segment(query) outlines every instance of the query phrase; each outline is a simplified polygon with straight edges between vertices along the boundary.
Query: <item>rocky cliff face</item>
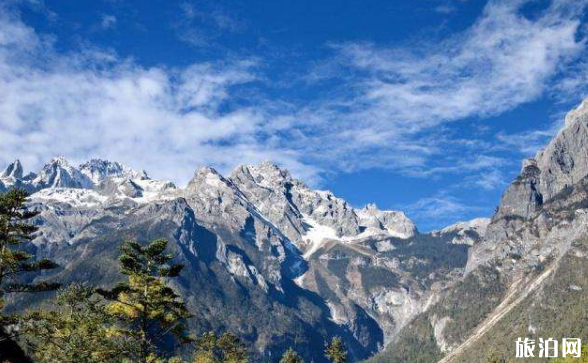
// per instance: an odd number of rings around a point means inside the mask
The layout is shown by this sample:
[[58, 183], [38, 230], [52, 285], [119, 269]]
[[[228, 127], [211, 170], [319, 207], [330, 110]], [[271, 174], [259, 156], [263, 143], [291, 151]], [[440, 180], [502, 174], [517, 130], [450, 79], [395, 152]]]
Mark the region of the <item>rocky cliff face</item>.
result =
[[477, 218], [470, 221], [457, 223], [449, 226], [441, 230], [432, 232], [433, 236], [449, 239], [451, 244], [464, 244], [472, 246], [480, 241], [485, 236], [488, 226], [491, 221], [489, 218]]
[[[403, 212], [379, 210], [374, 204], [357, 210], [330, 192], [313, 190], [273, 163], [237, 167], [227, 178], [211, 168], [200, 168], [185, 189], [168, 182], [150, 179], [145, 172], [138, 172], [117, 163], [94, 160], [75, 168], [62, 158], [53, 159], [37, 174], [25, 174], [20, 162], [12, 163], [0, 176], [0, 190], [22, 187], [33, 193], [29, 204], [42, 212], [36, 222], [42, 228], [34, 243], [37, 255], [57, 259], [64, 267], [50, 278], [110, 284], [120, 278], [116, 261], [118, 244], [127, 235], [143, 241], [166, 236], [178, 258], [189, 267], [176, 287], [199, 314], [191, 323], [195, 330], [233, 330], [249, 344], [256, 359], [269, 362], [291, 345], [308, 358], [321, 363], [323, 341], [337, 334], [346, 340], [353, 360], [365, 358], [386, 346], [386, 350], [373, 359], [384, 362], [482, 362], [494, 351], [511, 358], [512, 350], [501, 331], [515, 323], [514, 333], [538, 337], [553, 332], [565, 333], [549, 320], [554, 317], [582, 334], [588, 334], [584, 326], [565, 317], [571, 310], [579, 320], [588, 319], [583, 271], [588, 270], [588, 142], [588, 108], [585, 103], [567, 115], [566, 124], [545, 149], [524, 163], [520, 174], [506, 190], [493, 219], [475, 219], [423, 235]], [[14, 309], [31, 301], [13, 301]]]
[[[559, 339], [572, 335], [586, 338], [588, 330], [583, 323], [588, 317], [585, 307], [588, 297], [585, 286], [585, 274], [588, 263], [588, 167], [588, 109], [586, 101], [567, 115], [565, 126], [546, 147], [524, 163], [520, 174], [505, 191], [495, 216], [475, 233], [483, 238], [472, 244], [464, 275], [448, 283], [446, 290], [437, 295], [438, 300], [406, 325], [384, 352], [373, 358], [374, 362], [461, 362], [466, 363], [484, 362], [496, 355], [509, 360], [515, 356], [514, 340], [518, 337], [551, 337]], [[469, 230], [463, 227], [461, 232], [452, 233], [460, 242], [459, 234]], [[433, 235], [451, 232], [449, 227]], [[532, 361], [543, 362], [545, 358], [537, 358]]]
[[[330, 192], [313, 190], [272, 163], [238, 167], [227, 178], [211, 168], [200, 168], [185, 188], [178, 188], [172, 182], [150, 179], [144, 171], [137, 171], [115, 162], [94, 159], [75, 168], [63, 158], [54, 158], [37, 174], [25, 174], [19, 161], [12, 163], [0, 176], [0, 185], [3, 190], [21, 186], [31, 192], [30, 205], [41, 212], [35, 223], [41, 228], [34, 244], [37, 255], [52, 257], [63, 266], [55, 274], [43, 277], [67, 282], [78, 281], [108, 286], [120, 278], [116, 258], [121, 241], [128, 236], [143, 241], [165, 236], [180, 261], [188, 266], [176, 287], [198, 314], [191, 324], [196, 331], [231, 330], [242, 337], [258, 360], [271, 361], [292, 345], [309, 360], [324, 361], [323, 342], [335, 335], [342, 336], [348, 344], [352, 360], [368, 357], [389, 342], [415, 316], [434, 301], [439, 291], [463, 271], [469, 245], [452, 242], [453, 235], [470, 234], [459, 225], [449, 234], [419, 234], [413, 222], [400, 211], [382, 211], [371, 205], [357, 210]], [[34, 303], [27, 300], [15, 300], [12, 305], [14, 309]]]
[[[486, 237], [483, 242], [472, 251], [472, 257], [468, 263], [468, 271], [484, 262], [495, 258], [504, 259], [509, 252], [505, 250], [505, 244], [512, 244], [512, 236], [527, 225], [531, 221], [535, 221], [537, 230], [544, 232], [549, 224], [549, 220], [543, 220], [548, 216], [547, 211], [553, 206], [568, 198], [572, 192], [579, 193], [578, 187], [582, 185], [588, 174], [588, 102], [584, 101], [581, 105], [566, 116], [565, 125], [544, 149], [538, 152], [535, 157], [524, 161], [521, 173], [503, 194], [500, 205], [489, 226]], [[525, 242], [523, 246], [513, 247], [515, 253], [528, 254], [531, 244]]]
[[360, 222], [360, 228], [363, 227], [363, 230], [369, 233], [376, 234], [383, 234], [405, 239], [413, 237], [418, 233], [416, 226], [402, 211], [380, 211], [375, 204], [369, 204], [365, 207], [357, 212]]
[[534, 158], [525, 161], [520, 175], [511, 185], [504, 194], [497, 213], [494, 219], [513, 216], [527, 217], [540, 208], [542, 204], [553, 198], [563, 191], [579, 182], [588, 175], [588, 117], [588, 101], [584, 101], [581, 105], [566, 115], [565, 126], [544, 149], [538, 152]]
[[332, 229], [337, 237], [350, 236], [355, 236], [359, 234], [359, 225], [357, 215], [351, 206], [345, 201], [335, 197], [331, 192], [315, 191], [310, 189], [304, 183], [292, 178], [288, 171], [279, 168], [273, 164], [266, 162], [256, 166], [240, 166], [232, 173], [230, 178], [233, 182], [246, 196], [255, 205], [266, 215], [271, 222], [284, 231], [287, 236], [293, 241], [298, 242], [312, 229], [312, 224], [328, 227]]

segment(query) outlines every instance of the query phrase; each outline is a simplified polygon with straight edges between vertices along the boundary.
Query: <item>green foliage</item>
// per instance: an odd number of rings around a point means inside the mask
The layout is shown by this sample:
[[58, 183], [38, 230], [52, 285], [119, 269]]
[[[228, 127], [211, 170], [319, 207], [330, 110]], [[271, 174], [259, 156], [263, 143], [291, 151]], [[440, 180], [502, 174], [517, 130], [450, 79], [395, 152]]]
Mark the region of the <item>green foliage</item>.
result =
[[[507, 314], [489, 331], [485, 334], [484, 338], [467, 349], [460, 355], [460, 361], [466, 361], [470, 363], [482, 362], [479, 358], [489, 356], [492, 351], [497, 351], [509, 361], [519, 361], [515, 356], [515, 342], [518, 337], [528, 337], [536, 340], [541, 337], [551, 337], [559, 341], [563, 338], [581, 338], [584, 342], [588, 336], [588, 293], [588, 278], [588, 259], [583, 257], [588, 251], [588, 240], [581, 240], [572, 242], [572, 250], [562, 256], [550, 278], [546, 280], [542, 286], [528, 296]], [[547, 362], [546, 358], [535, 357], [524, 359], [530, 363]], [[533, 326], [535, 332], [529, 333], [529, 326]], [[581, 361], [579, 358], [571, 361]]]
[[371, 358], [368, 362], [373, 363], [399, 363], [403, 362], [418, 363], [433, 363], [441, 359], [443, 355], [437, 345], [434, 335], [433, 328], [426, 315], [419, 315], [408, 325], [400, 331], [399, 339], [388, 345], [384, 351]]
[[304, 360], [298, 355], [296, 351], [295, 351], [291, 348], [289, 348], [283, 355], [279, 363], [304, 363]]
[[249, 360], [246, 348], [242, 346], [242, 345], [238, 338], [233, 333], [225, 333], [219, 338], [212, 332], [207, 332], [197, 339], [197, 350], [191, 363], [247, 363]]
[[383, 287], [388, 288], [397, 288], [400, 284], [398, 275], [391, 271], [385, 268], [377, 266], [369, 266], [358, 266], [358, 269], [362, 278], [362, 284], [366, 289], [370, 290], [375, 288], [379, 288]]
[[408, 272], [416, 278], [428, 285], [436, 280], [428, 277], [433, 273], [442, 275], [456, 268], [464, 267], [467, 261], [468, 249], [468, 245], [458, 245], [447, 243], [454, 236], [450, 234], [443, 237], [444, 239], [440, 241], [438, 237], [422, 234], [418, 234], [405, 243], [394, 244], [397, 248], [383, 253], [388, 257], [392, 259], [397, 258], [400, 262], [403, 270]]
[[566, 357], [562, 357], [550, 360], [551, 363], [588, 363], [588, 345], [583, 345], [582, 348], [581, 353], [581, 357], [579, 358], [575, 358], [570, 356]]
[[491, 356], [484, 362], [487, 363], [507, 363], [506, 359], [499, 353], [497, 352], [493, 352], [489, 355]]
[[247, 351], [241, 344], [237, 336], [230, 332], [228, 333], [224, 333], [218, 340], [217, 344], [221, 351], [223, 356], [222, 363], [248, 363], [248, 358]]
[[339, 337], [334, 337], [329, 345], [328, 343], [325, 350], [325, 356], [333, 363], [347, 363], [347, 352], [344, 344]]
[[34, 283], [24, 283], [18, 278], [24, 274], [57, 268], [57, 264], [47, 259], [32, 261], [32, 255], [19, 248], [22, 244], [31, 240], [37, 228], [27, 222], [39, 213], [27, 209], [25, 204], [28, 194], [23, 190], [15, 189], [0, 195], [0, 309], [2, 309], [4, 295], [9, 293], [24, 292], [40, 292], [58, 289], [59, 285], [44, 282]]
[[126, 241], [121, 248], [121, 255], [119, 259], [123, 274], [128, 276], [128, 281], [120, 283], [111, 290], [97, 290], [100, 294], [111, 301], [107, 308], [108, 313], [119, 321], [119, 334], [137, 340], [139, 347], [139, 353], [135, 358], [143, 363], [153, 362], [157, 359], [155, 348], [167, 335], [171, 335], [182, 343], [187, 343], [192, 339], [186, 334], [185, 319], [192, 316], [187, 309], [185, 304], [175, 292], [165, 284], [165, 278], [178, 277], [183, 265], [169, 263], [173, 256], [165, 253], [167, 241], [162, 239], [158, 239], [144, 246], [133, 240]]
[[213, 332], [208, 332], [201, 337], [197, 339], [197, 349], [192, 361], [192, 363], [217, 363], [221, 360], [218, 358], [217, 347], [218, 338]]
[[121, 358], [131, 356], [133, 346], [125, 337], [118, 335], [113, 325], [114, 321], [107, 313], [103, 301], [96, 296], [91, 288], [81, 285], [71, 285], [67, 289], [60, 291], [53, 303], [57, 310], [50, 311], [37, 310], [29, 313], [22, 318], [21, 329], [26, 336], [26, 345], [39, 363], [120, 363]]

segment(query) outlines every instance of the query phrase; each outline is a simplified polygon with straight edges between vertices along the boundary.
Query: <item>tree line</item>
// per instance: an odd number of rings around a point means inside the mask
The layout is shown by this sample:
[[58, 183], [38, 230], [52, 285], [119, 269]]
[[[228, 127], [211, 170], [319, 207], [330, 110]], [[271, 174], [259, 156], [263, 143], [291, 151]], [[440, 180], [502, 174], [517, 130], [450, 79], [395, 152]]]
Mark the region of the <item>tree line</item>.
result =
[[[173, 263], [173, 255], [167, 253], [167, 241], [160, 238], [144, 245], [134, 240], [125, 240], [120, 250], [119, 262], [124, 279], [111, 289], [97, 288], [84, 284], [61, 285], [56, 283], [36, 282], [26, 278], [31, 274], [54, 269], [59, 265], [48, 259], [37, 259], [23, 248], [32, 240], [38, 228], [29, 222], [39, 213], [26, 208], [27, 194], [24, 190], [14, 189], [0, 195], [0, 346], [7, 341], [19, 341], [34, 362], [47, 363], [248, 363], [250, 359], [248, 352], [235, 334], [228, 332], [219, 335], [209, 332], [197, 337], [189, 332], [185, 322], [193, 316], [181, 298], [167, 283], [171, 279], [178, 277], [184, 267], [180, 264]], [[57, 294], [50, 304], [51, 308], [36, 308], [20, 314], [4, 314], [5, 300], [8, 294], [49, 292], [55, 290]], [[336, 336], [326, 345], [324, 355], [333, 363], [347, 363], [346, 349], [341, 339]], [[171, 357], [160, 347], [186, 345], [193, 347], [193, 354], [188, 362], [179, 357]], [[283, 355], [279, 363], [305, 363], [299, 354], [290, 347]], [[9, 359], [4, 363], [10, 363], [10, 357], [3, 357], [0, 350], [0, 358]]]

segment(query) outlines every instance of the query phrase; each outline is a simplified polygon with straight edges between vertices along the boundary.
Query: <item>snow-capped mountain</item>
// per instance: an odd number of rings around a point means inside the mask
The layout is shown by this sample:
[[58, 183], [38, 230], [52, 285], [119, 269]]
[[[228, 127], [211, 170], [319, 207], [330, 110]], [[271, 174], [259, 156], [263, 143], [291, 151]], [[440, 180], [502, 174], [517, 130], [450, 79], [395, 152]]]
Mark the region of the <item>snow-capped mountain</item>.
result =
[[23, 177], [23, 166], [18, 159], [8, 166], [0, 175], [0, 189], [7, 189], [15, 187], [22, 188], [32, 193], [31, 199], [53, 200], [57, 202], [70, 203], [78, 207], [93, 207], [113, 202], [118, 198], [131, 198], [138, 202], [163, 198], [168, 194], [176, 189], [175, 185], [168, 181], [151, 180], [144, 171], [139, 172], [116, 162], [94, 159], [77, 167], [72, 166], [64, 157], [56, 157], [46, 164], [38, 174], [31, 173]]
[[148, 180], [149, 178], [144, 170], [139, 172], [117, 162], [112, 162], [99, 159], [93, 159], [79, 166], [80, 172], [90, 179], [95, 185], [107, 178], [122, 178], [131, 179]]
[[0, 178], [8, 180], [11, 179], [15, 180], [24, 178], [23, 177], [23, 168], [21, 163], [18, 159], [16, 161], [12, 163], [0, 174]]
[[211, 167], [200, 168], [186, 188], [180, 190], [171, 182], [150, 179], [145, 171], [138, 171], [117, 162], [93, 159], [74, 168], [64, 157], [56, 157], [46, 164], [38, 174], [31, 173], [23, 177], [23, 167], [19, 159], [12, 163], [0, 175], [0, 182], [4, 189], [20, 187], [32, 193], [31, 199], [53, 200], [74, 205], [94, 207], [98, 204], [106, 205], [127, 198], [137, 202], [155, 201], [195, 194], [216, 193], [224, 189], [231, 189], [238, 198], [255, 209], [295, 244], [303, 249], [310, 244], [319, 243], [324, 239], [351, 241], [375, 235], [405, 239], [412, 237], [418, 232], [414, 224], [402, 211], [380, 211], [373, 203], [357, 211], [344, 200], [336, 197], [331, 192], [312, 190], [302, 182], [292, 177], [288, 171], [268, 162], [255, 166], [238, 166], [227, 179]]
[[71, 166], [65, 158], [62, 157], [58, 157], [53, 159], [47, 164], [43, 168], [38, 174], [38, 176], [29, 183], [37, 190], [48, 188], [81, 188], [85, 189], [93, 187], [93, 182], [77, 168]]
[[[239, 166], [227, 178], [208, 166], [197, 170], [187, 186], [180, 188], [168, 181], [150, 179], [145, 171], [137, 171], [116, 162], [94, 159], [76, 167], [60, 156], [51, 160], [36, 174], [25, 175], [22, 164], [15, 160], [0, 176], [0, 189], [25, 188], [31, 193], [29, 204], [42, 212], [36, 219], [41, 231], [34, 241], [38, 255], [54, 258], [65, 267], [53, 278], [107, 284], [117, 280], [116, 253], [121, 240], [131, 235], [141, 240], [166, 237], [187, 266], [185, 280], [179, 288], [196, 310], [206, 312], [194, 325], [197, 330], [232, 325], [252, 347], [258, 347], [261, 360], [293, 343], [289, 336], [294, 330], [299, 342], [306, 341], [308, 346], [300, 350], [310, 359], [321, 361], [322, 338], [339, 334], [345, 338], [355, 359], [367, 357], [393, 338], [410, 319], [427, 306], [435, 290], [449, 282], [464, 266], [468, 250], [429, 234], [420, 234], [412, 221], [401, 211], [382, 211], [372, 204], [358, 210], [330, 192], [313, 190], [276, 165], [269, 163]], [[237, 307], [245, 307], [246, 311], [227, 318]], [[271, 305], [278, 311], [268, 315], [267, 310]], [[262, 325], [255, 323], [260, 320], [269, 319]]]
[[[54, 158], [37, 173], [26, 174], [19, 160], [9, 165], [0, 175], [0, 191], [18, 187], [31, 191], [29, 206], [41, 212], [34, 222], [41, 228], [31, 247], [39, 257], [50, 257], [61, 264], [61, 269], [42, 278], [65, 282], [87, 282], [97, 285], [111, 285], [120, 278], [116, 258], [121, 240], [130, 236], [142, 241], [165, 237], [178, 260], [186, 266], [176, 287], [197, 315], [190, 323], [195, 331], [233, 330], [249, 345], [257, 361], [271, 362], [291, 345], [309, 360], [324, 363], [323, 341], [338, 334], [347, 342], [352, 360], [364, 359], [386, 346], [374, 359], [374, 363], [413, 361], [451, 363], [482, 361], [498, 351], [511, 358], [508, 348], [518, 335], [561, 336], [571, 330], [585, 335], [588, 252], [588, 102], [568, 114], [565, 126], [535, 158], [524, 161], [520, 175], [508, 186], [492, 219], [481, 218], [456, 224], [430, 233], [420, 233], [412, 221], [401, 211], [380, 211], [374, 204], [358, 209], [327, 191], [314, 190], [282, 168], [270, 163], [239, 166], [227, 177], [208, 167], [198, 169], [186, 187], [177, 187], [171, 182], [150, 179], [144, 171], [139, 172], [115, 162], [93, 160], [75, 168], [63, 158]], [[14, 310], [29, 305], [31, 300], [12, 301]]]
[[256, 166], [241, 166], [235, 169], [230, 177], [234, 184], [239, 187], [251, 202], [257, 206], [274, 224], [284, 230], [289, 238], [294, 241], [300, 240], [314, 225], [332, 229], [335, 237], [352, 236], [357, 236], [360, 231], [357, 215], [351, 206], [345, 201], [336, 197], [328, 191], [313, 191], [300, 181], [293, 178], [287, 170], [283, 170], [271, 163], [266, 162]]

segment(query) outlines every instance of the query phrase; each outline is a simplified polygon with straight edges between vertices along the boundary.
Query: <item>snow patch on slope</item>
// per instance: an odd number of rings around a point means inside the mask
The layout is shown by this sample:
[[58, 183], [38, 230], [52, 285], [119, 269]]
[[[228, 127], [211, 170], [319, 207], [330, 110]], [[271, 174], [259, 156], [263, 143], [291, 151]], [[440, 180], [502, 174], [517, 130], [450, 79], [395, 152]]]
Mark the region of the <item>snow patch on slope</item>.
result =
[[345, 325], [349, 323], [347, 316], [341, 311], [340, 307], [336, 305], [332, 302], [328, 300], [327, 299], [326, 303], [330, 311], [331, 319], [335, 324], [340, 325]]
[[60, 203], [68, 204], [76, 208], [94, 208], [99, 206], [105, 202], [108, 198], [92, 190], [87, 189], [65, 188], [47, 188], [49, 189], [44, 189], [31, 195], [30, 199], [33, 201], [43, 202], [47, 204]]
[[340, 240], [336, 232], [333, 228], [327, 226], [321, 225], [316, 221], [307, 215], [303, 214], [303, 222], [310, 226], [306, 233], [302, 237], [302, 241], [310, 246], [303, 255], [304, 258], [307, 259], [311, 256], [323, 246], [330, 240]]

